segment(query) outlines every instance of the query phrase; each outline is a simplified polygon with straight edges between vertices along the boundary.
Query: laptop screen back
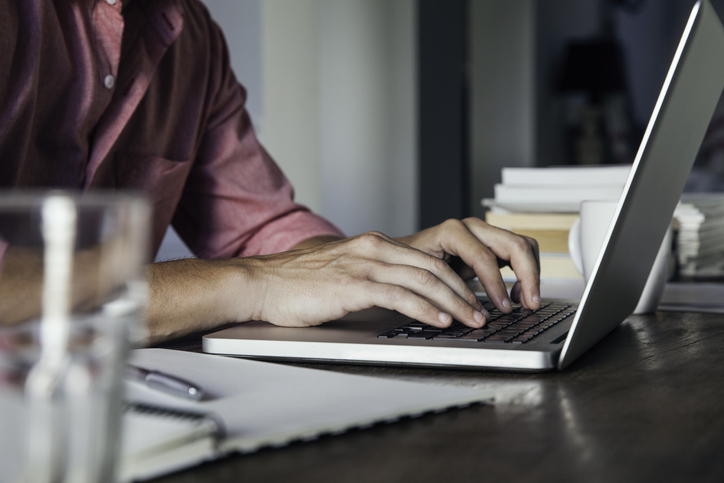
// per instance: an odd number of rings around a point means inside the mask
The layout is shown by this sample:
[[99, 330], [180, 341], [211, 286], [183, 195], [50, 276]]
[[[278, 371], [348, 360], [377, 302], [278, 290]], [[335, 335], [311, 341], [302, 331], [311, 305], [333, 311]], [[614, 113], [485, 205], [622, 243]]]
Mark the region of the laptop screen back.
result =
[[694, 8], [675, 55], [645, 133], [602, 250], [582, 298], [580, 308], [563, 349], [558, 366], [562, 369], [611, 331], [633, 312], [653, 264], [714, 111], [724, 87], [724, 29], [708, 0], [701, 0]]

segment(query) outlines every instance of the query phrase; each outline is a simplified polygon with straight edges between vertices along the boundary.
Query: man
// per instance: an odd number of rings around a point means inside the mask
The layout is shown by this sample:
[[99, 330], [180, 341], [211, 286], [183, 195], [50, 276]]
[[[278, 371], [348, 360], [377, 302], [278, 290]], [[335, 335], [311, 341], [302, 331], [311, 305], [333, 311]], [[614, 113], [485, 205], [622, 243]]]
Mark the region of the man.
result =
[[[257, 319], [288, 326], [315, 325], [375, 306], [396, 310], [431, 325], [448, 326], [454, 318], [476, 328], [484, 324], [486, 313], [462, 279], [477, 274], [495, 305], [506, 313], [512, 305], [500, 275], [499, 264], [510, 264], [520, 278], [512, 292], [513, 299], [532, 309], [539, 306], [539, 280], [536, 242], [487, 225], [478, 219], [454, 220], [396, 241], [380, 233], [369, 233], [346, 239], [333, 225], [293, 202], [292, 187], [256, 139], [244, 106], [245, 92], [232, 75], [223, 36], [199, 0], [120, 1], [116, 0], [0, 0], [0, 184], [2, 188], [135, 189], [143, 191], [153, 204], [153, 250], [157, 250], [169, 222], [199, 258], [158, 263], [147, 267], [150, 297], [147, 313], [152, 342], [231, 322]], [[6, 266], [0, 290], [13, 291], [13, 277]], [[458, 275], [447, 262], [457, 256], [465, 265]]]

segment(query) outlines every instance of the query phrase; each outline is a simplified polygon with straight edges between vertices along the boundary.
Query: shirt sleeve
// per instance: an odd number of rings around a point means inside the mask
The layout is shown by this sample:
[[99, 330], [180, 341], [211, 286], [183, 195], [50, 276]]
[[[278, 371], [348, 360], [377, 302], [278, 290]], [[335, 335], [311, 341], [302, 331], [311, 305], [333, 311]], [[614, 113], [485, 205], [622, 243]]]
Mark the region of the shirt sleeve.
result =
[[226, 44], [218, 27], [209, 19], [209, 30], [212, 60], [208, 115], [202, 141], [172, 222], [175, 229], [193, 252], [203, 258], [218, 258], [266, 254], [284, 251], [309, 238], [328, 235], [345, 236], [333, 224], [294, 201], [293, 188], [280, 169], [256, 138], [250, 118], [245, 108], [246, 92], [236, 79], [230, 67]]

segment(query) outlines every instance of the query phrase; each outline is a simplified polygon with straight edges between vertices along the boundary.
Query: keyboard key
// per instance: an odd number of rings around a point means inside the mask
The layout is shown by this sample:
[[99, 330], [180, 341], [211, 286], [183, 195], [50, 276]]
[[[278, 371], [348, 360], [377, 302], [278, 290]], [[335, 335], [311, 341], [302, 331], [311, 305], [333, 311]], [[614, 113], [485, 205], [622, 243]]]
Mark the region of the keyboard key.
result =
[[494, 323], [511, 323], [521, 318], [521, 314], [506, 314], [495, 320]]
[[549, 316], [538, 314], [537, 313], [529, 316], [523, 319], [522, 320], [521, 322], [534, 324], [545, 320], [549, 318]]
[[504, 336], [511, 336], [518, 335], [521, 331], [517, 329], [505, 329], [495, 333], [495, 335]]
[[440, 334], [438, 333], [440, 332], [426, 331], [418, 331], [408, 335], [407, 339], [430, 339]]
[[481, 329], [477, 329], [472, 331], [460, 337], [459, 336], [459, 340], [479, 340], [490, 335], [490, 332], [484, 331]]

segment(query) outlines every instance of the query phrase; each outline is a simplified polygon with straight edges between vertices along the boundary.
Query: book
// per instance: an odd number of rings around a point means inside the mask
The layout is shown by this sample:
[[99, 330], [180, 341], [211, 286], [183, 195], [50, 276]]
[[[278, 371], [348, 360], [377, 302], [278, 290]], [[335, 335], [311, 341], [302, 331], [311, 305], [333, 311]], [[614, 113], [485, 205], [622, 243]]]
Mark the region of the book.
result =
[[512, 211], [549, 212], [559, 212], [576, 213], [580, 211], [581, 201], [588, 200], [617, 201], [623, 192], [623, 185], [574, 186], [556, 185], [545, 186], [531, 185], [512, 185], [496, 184], [494, 188], [495, 196], [495, 204], [507, 208]]
[[622, 186], [627, 182], [631, 169], [631, 165], [599, 165], [595, 166], [562, 166], [540, 167], [504, 167], [501, 171], [502, 184], [506, 185], [551, 186], [574, 186], [579, 187], [585, 185], [618, 185]]
[[724, 193], [685, 193], [682, 198], [674, 213], [676, 238], [676, 250], [679, 273], [683, 276], [689, 278], [719, 278], [724, 276]]
[[681, 312], [694, 312], [724, 314], [724, 286], [720, 283], [708, 283], [702, 282], [694, 283], [686, 282], [669, 282], [666, 286], [659, 306], [659, 310]]
[[[494, 199], [483, 199], [482, 204], [489, 209], [486, 214], [486, 221], [491, 224], [537, 240], [540, 249], [541, 279], [568, 280], [578, 281], [582, 280], [568, 252], [568, 237], [571, 226], [578, 217], [581, 202], [588, 200], [617, 201], [620, 197], [631, 172], [631, 165], [600, 165], [596, 166], [517, 167], [504, 167], [501, 172], [502, 183], [494, 186]], [[511, 269], [506, 268], [501, 271], [505, 281], [514, 281], [515, 276]]]
[[[485, 216], [485, 221], [492, 225], [512, 231], [517, 234], [527, 236], [536, 239], [540, 250], [541, 278], [546, 280], [551, 279], [566, 279], [581, 280], [582, 276], [578, 272], [568, 252], [568, 237], [571, 226], [578, 217], [578, 214], [564, 213], [517, 213], [498, 210], [500, 211], [488, 211]], [[506, 267], [501, 270], [504, 280], [512, 282], [516, 279], [512, 269]]]
[[[559, 280], [563, 279], [572, 280], [582, 280], [583, 278], [576, 268], [569, 254], [565, 253], [548, 253], [542, 252], [540, 255], [540, 276], [541, 280]], [[509, 282], [517, 280], [517, 278], [510, 267], [502, 267], [501, 272], [504, 281]]]
[[494, 199], [483, 200], [484, 206], [500, 208], [515, 212], [577, 213], [582, 200], [618, 200], [630, 175], [631, 165], [598, 165], [594, 166], [519, 167], [506, 167], [501, 170], [501, 183], [494, 185]]
[[578, 214], [566, 213], [537, 213], [488, 211], [485, 216], [485, 221], [489, 224], [507, 229], [512, 231], [519, 230], [562, 230], [567, 232], [578, 217]]
[[578, 214], [556, 213], [515, 213], [495, 211], [488, 211], [485, 216], [485, 221], [491, 225], [509, 230], [517, 234], [534, 238], [538, 243], [541, 252], [558, 253], [568, 253], [568, 234], [573, 223], [577, 218]]
[[162, 407], [139, 404], [129, 404], [124, 408], [123, 421], [123, 435], [121, 453], [119, 482], [147, 479], [164, 473], [170, 468], [181, 469], [193, 466], [214, 458], [216, 444], [222, 430], [220, 424], [212, 417], [205, 414], [173, 410]]
[[134, 382], [127, 382], [127, 401], [134, 405], [164, 409], [169, 414], [133, 413], [124, 415], [124, 439], [121, 472], [124, 481], [148, 479], [235, 452], [247, 453], [266, 447], [280, 447], [295, 441], [311, 440], [325, 434], [338, 434], [354, 428], [364, 428], [377, 423], [390, 423], [399, 419], [492, 400], [492, 394], [486, 390], [393, 380], [295, 367], [286, 365], [213, 355], [162, 349], [142, 349], [133, 351], [129, 361], [135, 365], [184, 378], [199, 385], [208, 396], [199, 402], [172, 396]]
[[510, 230], [515, 233], [524, 236], [535, 239], [538, 244], [540, 252], [549, 253], [568, 253], [568, 231], [560, 230]]

